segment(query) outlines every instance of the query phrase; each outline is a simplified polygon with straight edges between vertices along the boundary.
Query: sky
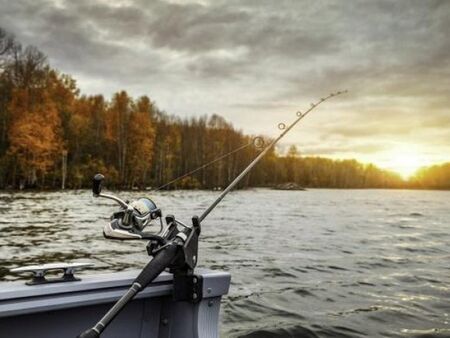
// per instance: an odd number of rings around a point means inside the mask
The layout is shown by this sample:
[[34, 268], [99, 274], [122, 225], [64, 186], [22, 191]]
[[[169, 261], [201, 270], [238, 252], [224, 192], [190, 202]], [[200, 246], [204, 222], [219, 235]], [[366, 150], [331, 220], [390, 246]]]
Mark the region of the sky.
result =
[[34, 44], [46, 54], [52, 66], [73, 76], [84, 94], [103, 94], [109, 97], [115, 92], [124, 89], [134, 96], [147, 95], [164, 111], [181, 117], [220, 114], [244, 132], [258, 135], [275, 136], [280, 132], [276, 126], [281, 122], [288, 124], [296, 118], [295, 112], [307, 109], [311, 103], [332, 92], [348, 90], [348, 94], [334, 98], [320, 106], [286, 137], [279, 151], [284, 152], [293, 143], [302, 154], [335, 158], [353, 158], [398, 171], [407, 178], [419, 166], [450, 161], [450, 1], [423, 0], [295, 0], [216, 0], [183, 1], [155, 0], [78, 0], [74, 1], [0, 0], [0, 26], [12, 33], [24, 44]]

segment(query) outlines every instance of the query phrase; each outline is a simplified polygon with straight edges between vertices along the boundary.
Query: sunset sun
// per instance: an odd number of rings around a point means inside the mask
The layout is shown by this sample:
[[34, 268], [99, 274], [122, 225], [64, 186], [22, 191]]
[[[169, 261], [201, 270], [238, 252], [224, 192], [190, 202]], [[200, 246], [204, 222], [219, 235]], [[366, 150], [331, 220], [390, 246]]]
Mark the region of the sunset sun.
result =
[[414, 175], [415, 172], [421, 167], [426, 165], [423, 160], [422, 156], [418, 151], [413, 148], [402, 147], [392, 150], [389, 154], [389, 158], [387, 161], [387, 166], [392, 170], [396, 172], [401, 175], [405, 179], [407, 179]]

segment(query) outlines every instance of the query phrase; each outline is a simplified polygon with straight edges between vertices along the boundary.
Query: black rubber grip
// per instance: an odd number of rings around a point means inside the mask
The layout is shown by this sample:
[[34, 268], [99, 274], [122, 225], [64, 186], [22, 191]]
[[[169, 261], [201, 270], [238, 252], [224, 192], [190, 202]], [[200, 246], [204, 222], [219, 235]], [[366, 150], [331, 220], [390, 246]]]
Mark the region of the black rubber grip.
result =
[[175, 258], [178, 252], [178, 245], [175, 243], [171, 243], [166, 247], [162, 250], [158, 252], [156, 256], [147, 264], [135, 280], [135, 282], [140, 284], [143, 289], [149, 284], [166, 268], [170, 265]]
[[93, 179], [93, 188], [92, 186], [93, 193], [94, 195], [98, 195], [101, 193], [102, 187], [102, 182], [104, 178], [105, 177], [101, 174], [96, 174]]

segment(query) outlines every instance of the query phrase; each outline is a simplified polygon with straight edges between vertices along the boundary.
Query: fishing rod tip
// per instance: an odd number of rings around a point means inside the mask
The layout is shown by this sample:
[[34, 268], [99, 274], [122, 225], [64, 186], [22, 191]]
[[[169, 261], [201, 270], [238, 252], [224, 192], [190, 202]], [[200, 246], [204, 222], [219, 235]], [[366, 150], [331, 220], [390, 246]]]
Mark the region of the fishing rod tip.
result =
[[348, 91], [349, 90], [345, 90], [341, 91], [337, 91], [336, 93], [333, 92], [328, 96], [331, 97], [347, 93]]

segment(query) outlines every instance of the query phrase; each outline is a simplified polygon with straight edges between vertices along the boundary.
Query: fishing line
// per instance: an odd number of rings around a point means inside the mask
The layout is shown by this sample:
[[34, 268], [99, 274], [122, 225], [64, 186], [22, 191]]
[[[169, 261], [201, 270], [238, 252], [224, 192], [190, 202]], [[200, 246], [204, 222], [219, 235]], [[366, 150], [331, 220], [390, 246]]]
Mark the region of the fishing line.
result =
[[248, 147], [253, 145], [257, 148], [262, 148], [264, 145], [264, 140], [260, 137], [254, 137], [252, 141], [239, 147], [208, 162], [199, 167], [180, 176], [158, 187], [149, 191], [158, 191], [176, 182], [197, 172], [215, 163], [236, 153]]
[[299, 110], [296, 114], [298, 117], [293, 123], [286, 128], [286, 125], [283, 123], [279, 123], [277, 127], [281, 130], [284, 130], [280, 135], [264, 148], [254, 160], [232, 181], [223, 191], [219, 196], [203, 213], [198, 219], [200, 223], [206, 218], [209, 214], [220, 202], [241, 180], [259, 161], [260, 159], [264, 157], [266, 153], [280, 141], [294, 126], [304, 118], [313, 110], [322, 103], [331, 98], [342, 94], [347, 93], [347, 90], [329, 94], [326, 98], [321, 98], [317, 103], [311, 103], [311, 106], [303, 115]]

